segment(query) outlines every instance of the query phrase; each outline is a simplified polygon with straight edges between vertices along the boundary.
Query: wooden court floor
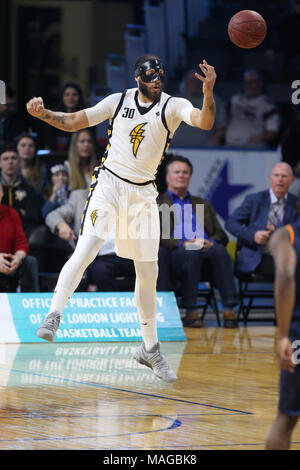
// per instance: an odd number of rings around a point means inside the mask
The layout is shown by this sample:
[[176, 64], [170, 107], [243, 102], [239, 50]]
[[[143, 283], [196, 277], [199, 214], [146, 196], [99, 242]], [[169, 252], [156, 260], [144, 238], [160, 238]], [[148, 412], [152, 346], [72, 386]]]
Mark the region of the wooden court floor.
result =
[[[278, 372], [275, 354], [276, 335], [274, 326], [247, 326], [234, 330], [212, 327], [196, 330], [186, 328], [187, 342], [162, 343], [162, 349], [180, 379], [174, 384], [167, 384], [155, 378], [150, 370], [134, 362], [130, 354], [137, 343], [68, 343], [8, 345], [0, 344], [0, 450], [115, 450], [215, 450], [219, 449], [238, 450], [263, 449], [266, 436], [276, 413], [278, 382]], [[292, 449], [300, 449], [300, 422], [293, 436]]]

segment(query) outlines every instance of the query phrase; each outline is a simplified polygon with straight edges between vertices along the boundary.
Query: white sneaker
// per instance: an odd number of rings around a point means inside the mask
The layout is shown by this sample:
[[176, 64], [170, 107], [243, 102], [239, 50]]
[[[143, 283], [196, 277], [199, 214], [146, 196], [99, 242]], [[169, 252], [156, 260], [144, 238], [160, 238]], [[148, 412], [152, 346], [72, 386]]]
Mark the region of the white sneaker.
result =
[[133, 357], [137, 362], [148, 367], [152, 369], [155, 375], [159, 378], [167, 382], [175, 382], [177, 379], [177, 377], [173, 371], [169, 367], [166, 361], [163, 356], [160, 352], [160, 343], [157, 343], [150, 351], [146, 351], [144, 342], [134, 351]]
[[59, 312], [55, 311], [56, 312], [49, 313], [46, 317], [44, 321], [40, 326], [36, 332], [37, 336], [50, 342], [53, 342], [54, 340], [55, 335], [60, 323], [61, 315]]

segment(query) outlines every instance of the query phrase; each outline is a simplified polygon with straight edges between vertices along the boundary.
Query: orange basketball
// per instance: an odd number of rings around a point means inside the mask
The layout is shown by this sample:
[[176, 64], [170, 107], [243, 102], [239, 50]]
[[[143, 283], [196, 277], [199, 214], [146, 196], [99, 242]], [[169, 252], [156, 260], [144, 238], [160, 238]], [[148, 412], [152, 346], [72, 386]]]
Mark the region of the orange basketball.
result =
[[265, 37], [267, 32], [267, 26], [265, 21], [263, 17], [258, 13], [254, 11], [250, 10], [242, 10], [235, 14], [231, 19], [228, 25], [228, 33], [231, 40], [237, 47], [248, 49], [253, 48], [261, 44]]

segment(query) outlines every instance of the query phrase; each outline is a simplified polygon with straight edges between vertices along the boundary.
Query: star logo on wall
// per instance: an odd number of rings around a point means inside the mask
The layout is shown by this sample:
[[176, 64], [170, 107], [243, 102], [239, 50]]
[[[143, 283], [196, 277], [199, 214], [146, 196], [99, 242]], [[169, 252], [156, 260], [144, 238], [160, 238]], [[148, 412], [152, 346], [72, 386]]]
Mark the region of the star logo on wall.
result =
[[220, 171], [217, 175], [213, 183], [207, 193], [206, 198], [211, 202], [215, 209], [218, 215], [219, 215], [225, 220], [227, 220], [229, 216], [229, 201], [233, 198], [239, 194], [252, 187], [254, 185], [248, 184], [230, 184], [228, 180], [228, 166], [229, 162], [227, 161], [223, 166]]

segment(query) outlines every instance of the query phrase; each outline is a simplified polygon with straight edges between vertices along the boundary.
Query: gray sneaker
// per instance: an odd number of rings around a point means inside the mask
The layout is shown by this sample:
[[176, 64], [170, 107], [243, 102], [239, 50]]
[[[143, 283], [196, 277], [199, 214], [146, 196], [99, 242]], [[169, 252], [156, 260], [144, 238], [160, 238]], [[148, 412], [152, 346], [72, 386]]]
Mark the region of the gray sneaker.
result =
[[58, 328], [60, 323], [61, 315], [59, 312], [55, 311], [56, 312], [49, 313], [46, 317], [45, 319], [36, 332], [37, 336], [50, 342], [54, 341], [55, 334]]
[[177, 379], [177, 377], [173, 371], [169, 367], [166, 361], [163, 356], [160, 352], [160, 343], [157, 343], [150, 351], [146, 351], [144, 342], [134, 351], [133, 357], [137, 362], [148, 367], [152, 369], [155, 375], [159, 378], [167, 382], [175, 382]]

